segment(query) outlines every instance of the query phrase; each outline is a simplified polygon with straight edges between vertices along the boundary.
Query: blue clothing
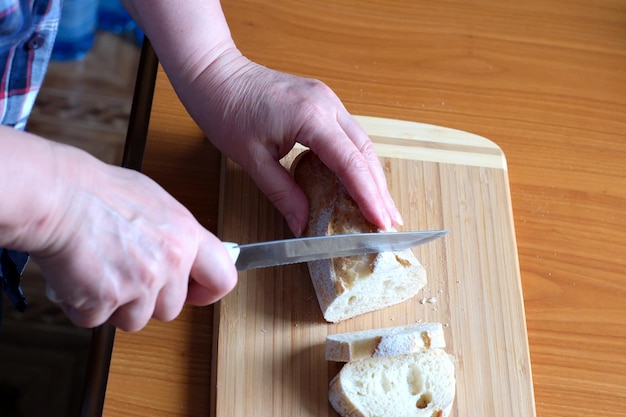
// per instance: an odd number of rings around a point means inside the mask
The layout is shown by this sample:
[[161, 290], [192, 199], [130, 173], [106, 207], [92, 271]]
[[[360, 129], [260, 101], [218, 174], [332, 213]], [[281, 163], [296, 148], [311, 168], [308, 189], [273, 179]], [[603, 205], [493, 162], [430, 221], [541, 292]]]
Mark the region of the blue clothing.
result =
[[36, 96], [42, 84], [52, 50], [58, 26], [61, 10], [61, 0], [0, 0], [0, 124], [10, 126], [24, 131], [26, 122], [34, 104]]
[[7, 295], [10, 300], [18, 310], [23, 311], [26, 307], [26, 300], [19, 285], [19, 279], [25, 268], [28, 261], [28, 254], [23, 252], [15, 251], [7, 249], [0, 249], [0, 287]]
[[[0, 0], [0, 124], [12, 127], [19, 130], [24, 130], [46, 72], [58, 26], [61, 12], [62, 0]], [[5, 291], [13, 303], [20, 311], [25, 308], [26, 302], [19, 286], [19, 280], [28, 259], [28, 254], [7, 249], [0, 248], [0, 289]], [[0, 291], [0, 305], [2, 300], [2, 291]]]

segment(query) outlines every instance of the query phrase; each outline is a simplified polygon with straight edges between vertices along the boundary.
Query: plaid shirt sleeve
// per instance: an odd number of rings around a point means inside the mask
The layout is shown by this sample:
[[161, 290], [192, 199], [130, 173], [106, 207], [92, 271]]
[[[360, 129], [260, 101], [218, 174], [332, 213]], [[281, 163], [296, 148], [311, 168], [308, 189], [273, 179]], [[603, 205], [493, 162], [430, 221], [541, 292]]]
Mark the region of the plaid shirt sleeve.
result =
[[61, 9], [61, 0], [0, 0], [0, 123], [23, 131], [44, 77], [50, 57], [59, 21]]
[[[54, 43], [60, 17], [62, 0], [0, 0], [0, 123], [23, 131], [43, 81]], [[19, 286], [20, 278], [28, 258], [26, 253], [0, 248], [0, 318], [1, 320], [2, 289], [6, 294], [19, 311], [26, 307], [26, 301]]]

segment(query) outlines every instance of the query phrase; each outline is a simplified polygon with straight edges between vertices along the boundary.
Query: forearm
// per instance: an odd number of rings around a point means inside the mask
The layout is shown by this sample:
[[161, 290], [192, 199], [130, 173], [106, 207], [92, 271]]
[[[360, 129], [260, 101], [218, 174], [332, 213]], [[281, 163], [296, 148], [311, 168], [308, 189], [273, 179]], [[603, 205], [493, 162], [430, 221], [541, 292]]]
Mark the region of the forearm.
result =
[[59, 185], [65, 172], [72, 169], [71, 164], [63, 163], [60, 156], [64, 151], [75, 152], [69, 148], [5, 126], [0, 126], [0, 187], [2, 198], [0, 206], [0, 247], [26, 251], [42, 251], [50, 241], [49, 237], [56, 225], [52, 224], [52, 213], [57, 212], [64, 196]]
[[171, 78], [181, 78], [190, 81], [199, 77], [202, 72], [206, 71], [208, 65], [225, 53], [238, 53], [233, 41], [223, 12], [219, 0], [153, 0], [149, 1], [141, 0], [122, 0], [128, 10], [149, 38], [162, 65]]

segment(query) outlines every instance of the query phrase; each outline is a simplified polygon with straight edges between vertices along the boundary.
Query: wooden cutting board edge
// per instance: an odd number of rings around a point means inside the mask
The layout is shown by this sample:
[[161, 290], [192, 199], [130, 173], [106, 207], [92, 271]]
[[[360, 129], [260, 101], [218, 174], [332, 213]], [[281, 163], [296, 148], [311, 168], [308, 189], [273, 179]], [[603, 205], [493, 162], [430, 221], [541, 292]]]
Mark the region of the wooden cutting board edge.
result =
[[[477, 135], [454, 129], [438, 126], [406, 121], [364, 116], [355, 116], [373, 141], [379, 157], [399, 158], [441, 163], [501, 169], [506, 177], [507, 165], [504, 153], [493, 141]], [[216, 415], [217, 391], [214, 386], [217, 382], [219, 341], [220, 311], [219, 304], [215, 307], [212, 364], [212, 378], [213, 388], [210, 393], [211, 407], [211, 417]], [[218, 222], [218, 236], [222, 236], [222, 225], [223, 205], [225, 189], [224, 182], [227, 159], [223, 157], [221, 167], [220, 206]], [[512, 242], [515, 248], [515, 257], [517, 276], [517, 284], [522, 305], [522, 314], [525, 324], [525, 313], [523, 309], [523, 299], [516, 242]], [[508, 177], [506, 183], [507, 191], [507, 205], [510, 212], [510, 227], [515, 237]], [[525, 363], [530, 364], [527, 330], [524, 324], [525, 357]], [[532, 373], [529, 369], [533, 416], [536, 415], [532, 379]], [[296, 151], [306, 149], [302, 145], [297, 145]], [[407, 153], [407, 143], [411, 145]]]
[[[386, 157], [418, 160], [422, 161], [485, 167], [507, 170], [506, 158], [500, 147], [490, 140], [478, 135], [450, 128], [414, 122], [365, 116], [354, 116], [373, 140], [378, 154], [382, 157]], [[408, 151], [407, 150], [407, 143], [411, 144]]]

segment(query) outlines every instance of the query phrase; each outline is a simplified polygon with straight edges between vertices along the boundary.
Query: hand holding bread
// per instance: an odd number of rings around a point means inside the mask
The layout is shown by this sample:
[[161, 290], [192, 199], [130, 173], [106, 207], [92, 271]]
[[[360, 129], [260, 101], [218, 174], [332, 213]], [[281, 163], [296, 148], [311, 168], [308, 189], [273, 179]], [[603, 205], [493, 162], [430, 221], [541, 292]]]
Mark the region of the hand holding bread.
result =
[[250, 61], [234, 48], [223, 52], [194, 82], [193, 86], [203, 86], [200, 90], [179, 91], [192, 116], [213, 144], [245, 170], [286, 220], [293, 234], [299, 236], [307, 226], [307, 197], [279, 161], [298, 143], [311, 148], [329, 169], [338, 175], [366, 218], [378, 227], [385, 229], [401, 223], [400, 215], [388, 191], [384, 173], [370, 139], [353, 116], [349, 114], [334, 92], [322, 82], [275, 71]]

